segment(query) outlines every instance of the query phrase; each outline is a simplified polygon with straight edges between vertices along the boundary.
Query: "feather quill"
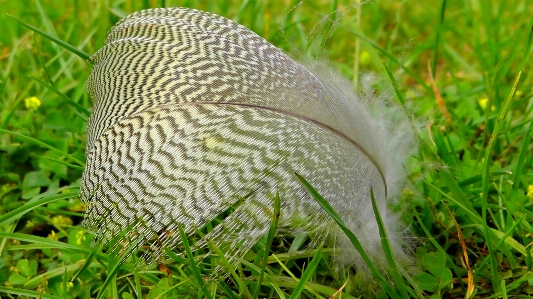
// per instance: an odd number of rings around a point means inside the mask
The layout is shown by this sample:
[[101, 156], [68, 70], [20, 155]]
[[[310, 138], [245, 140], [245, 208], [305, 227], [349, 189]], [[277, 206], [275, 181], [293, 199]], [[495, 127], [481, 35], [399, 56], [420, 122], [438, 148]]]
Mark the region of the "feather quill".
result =
[[94, 66], [87, 84], [94, 106], [87, 128], [87, 162], [82, 181], [80, 196], [88, 205], [84, 224], [97, 232], [102, 241], [108, 241], [128, 227], [133, 227], [127, 237], [151, 244], [144, 257], [149, 262], [162, 255], [165, 247], [175, 247], [181, 243], [177, 229], [179, 224], [188, 235], [193, 233], [233, 206], [235, 210], [197, 243], [196, 248], [205, 248], [209, 241], [224, 249], [231, 262], [237, 262], [268, 230], [273, 211], [273, 198], [278, 192], [282, 204], [277, 233], [288, 235], [304, 232], [314, 236], [315, 240], [334, 239], [343, 263], [360, 268], [362, 264], [358, 255], [294, 175], [298, 173], [307, 179], [341, 216], [376, 262], [384, 262], [379, 235], [370, 200], [371, 186], [388, 229], [397, 227], [396, 217], [387, 212], [387, 200], [397, 196], [405, 159], [414, 148], [412, 134], [408, 126], [389, 121], [394, 114], [394, 109], [375, 109], [352, 92], [349, 83], [337, 76], [321, 72], [297, 62], [250, 30], [230, 20], [210, 13], [184, 8], [144, 10], [125, 17], [110, 30], [104, 46], [90, 58]]

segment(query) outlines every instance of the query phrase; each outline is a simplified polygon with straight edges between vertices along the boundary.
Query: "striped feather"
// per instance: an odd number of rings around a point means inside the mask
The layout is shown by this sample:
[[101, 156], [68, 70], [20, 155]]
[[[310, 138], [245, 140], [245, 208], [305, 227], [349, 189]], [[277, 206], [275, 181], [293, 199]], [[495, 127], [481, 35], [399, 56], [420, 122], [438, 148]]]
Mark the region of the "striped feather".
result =
[[230, 20], [213, 14], [184, 8], [146, 10], [127, 16], [112, 28], [103, 47], [92, 56], [93, 70], [87, 84], [94, 106], [87, 128], [87, 165], [83, 176], [80, 196], [88, 205], [84, 225], [98, 232], [100, 240], [108, 241], [133, 224], [129, 238], [140, 239], [151, 245], [145, 256], [148, 262], [162, 255], [164, 247], [174, 248], [180, 244], [179, 234], [173, 233], [180, 224], [190, 235], [238, 203], [237, 209], [197, 243], [197, 248], [204, 248], [210, 241], [226, 250], [229, 260], [236, 263], [268, 230], [273, 211], [273, 198], [277, 192], [281, 197], [280, 234], [309, 233], [321, 240], [330, 235], [342, 242], [343, 238], [293, 173], [300, 173], [327, 199], [369, 251], [380, 251], [379, 235], [370, 203], [370, 190], [372, 186], [382, 214], [386, 217], [386, 197], [395, 183], [389, 180], [390, 165], [381, 123], [370, 115], [368, 107], [338, 82], [328, 80], [297, 62], [250, 30]]

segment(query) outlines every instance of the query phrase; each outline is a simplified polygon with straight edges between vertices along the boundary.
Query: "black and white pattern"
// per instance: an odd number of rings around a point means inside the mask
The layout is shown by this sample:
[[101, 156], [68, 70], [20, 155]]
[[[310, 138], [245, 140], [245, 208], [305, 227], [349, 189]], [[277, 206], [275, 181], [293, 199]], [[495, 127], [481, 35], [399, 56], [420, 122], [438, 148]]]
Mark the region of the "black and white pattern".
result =
[[[300, 173], [325, 197], [356, 234], [374, 221], [370, 203], [370, 187], [374, 189], [376, 198], [384, 217], [387, 188], [378, 153], [380, 144], [372, 135], [375, 125], [363, 106], [349, 94], [336, 88], [336, 84], [324, 80], [248, 29], [220, 16], [184, 8], [146, 10], [127, 16], [112, 28], [103, 47], [91, 57], [94, 67], [87, 86], [95, 105], [87, 127], [87, 165], [82, 179], [81, 198], [89, 204], [84, 222], [87, 227], [99, 232], [99, 237], [107, 241], [132, 224], [132, 233], [127, 238], [140, 238], [152, 245], [145, 259], [150, 260], [162, 254], [161, 248], [180, 244], [179, 234], [167, 234], [181, 225], [189, 235], [216, 217], [240, 200], [244, 200], [234, 212], [197, 243], [200, 248], [210, 240], [225, 248], [231, 261], [243, 255], [269, 228], [275, 194], [279, 193], [282, 206], [279, 231], [288, 234], [305, 231], [321, 237], [332, 233], [329, 219], [294, 175]], [[371, 233], [379, 234], [376, 227]]]

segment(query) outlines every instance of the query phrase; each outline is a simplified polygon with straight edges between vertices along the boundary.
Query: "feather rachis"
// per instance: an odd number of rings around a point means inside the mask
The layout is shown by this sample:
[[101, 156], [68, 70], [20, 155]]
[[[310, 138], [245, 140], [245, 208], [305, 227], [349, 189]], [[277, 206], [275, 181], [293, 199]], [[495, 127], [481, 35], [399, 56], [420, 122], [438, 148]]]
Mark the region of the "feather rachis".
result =
[[[189, 235], [244, 197], [244, 202], [198, 243], [205, 248], [209, 242], [224, 246], [231, 261], [236, 262], [268, 229], [272, 205], [272, 194], [280, 193], [282, 207], [279, 228], [288, 233], [305, 231], [322, 241], [329, 236], [337, 240], [336, 246], [343, 249], [352, 248], [336, 227], [326, 224], [329, 220], [308, 192], [296, 180], [294, 172], [301, 174], [332, 204], [370, 252], [382, 251], [369, 199], [372, 187], [388, 228], [395, 228], [397, 221], [387, 211], [386, 197], [396, 197], [402, 176], [397, 169], [406, 153], [392, 154], [409, 142], [390, 141], [398, 131], [390, 131], [391, 125], [380, 119], [388, 114], [373, 115], [371, 107], [352, 92], [349, 84], [337, 77], [298, 63], [248, 29], [222, 17], [190, 9], [155, 9], [132, 14], [121, 21], [110, 31], [105, 46], [93, 55], [94, 69], [88, 81], [88, 89], [96, 104], [88, 126], [88, 161], [82, 184], [81, 198], [91, 203], [84, 223], [89, 227], [99, 229], [104, 236], [113, 236], [121, 229], [141, 218], [145, 221], [137, 227], [136, 237], [154, 241], [145, 258], [150, 261], [162, 253], [161, 248], [180, 245], [179, 235], [165, 233], [181, 225]], [[344, 264], [364, 269], [356, 252], [344, 250], [348, 255]], [[384, 260], [378, 252], [375, 259]], [[295, 217], [307, 220], [294, 222]]]

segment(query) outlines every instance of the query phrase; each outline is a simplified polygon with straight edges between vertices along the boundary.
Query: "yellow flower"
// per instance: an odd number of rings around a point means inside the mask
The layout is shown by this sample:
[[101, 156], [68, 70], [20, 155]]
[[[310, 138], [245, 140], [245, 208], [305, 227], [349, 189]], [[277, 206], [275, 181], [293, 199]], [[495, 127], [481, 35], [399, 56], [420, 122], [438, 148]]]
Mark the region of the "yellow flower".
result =
[[[478, 102], [480, 106], [483, 110], [487, 107], [488, 100], [487, 98], [483, 98], [479, 100], [478, 101]], [[496, 109], [497, 108], [493, 105], [491, 105], [491, 111], [495, 111]]]
[[366, 64], [370, 63], [370, 55], [368, 51], [362, 51], [360, 55], [360, 63], [363, 65], [368, 65]]
[[37, 108], [41, 105], [41, 101], [36, 97], [34, 96], [25, 99], [25, 104], [26, 108], [31, 109], [29, 110], [34, 110], [39, 109]]
[[72, 225], [73, 223], [73, 222], [70, 218], [59, 215], [52, 218], [52, 222], [56, 225]]
[[403, 198], [410, 198], [414, 197], [415, 193], [411, 190], [407, 188], [405, 188], [403, 189], [401, 194]]
[[52, 240], [56, 240], [56, 241], [58, 240], [58, 236], [56, 235], [55, 231], [52, 230], [50, 234], [46, 237]]
[[478, 102], [481, 108], [484, 109], [486, 108], [488, 100], [487, 98], [483, 98], [478, 101]]
[[38, 286], [37, 292], [41, 294], [45, 294], [46, 292], [47, 279], [46, 281], [45, 279], [44, 283]]
[[76, 234], [76, 242], [78, 245], [82, 245], [82, 241], [83, 243], [86, 240], [85, 233], [86, 232], [79, 230]]
[[527, 191], [527, 195], [532, 202], [533, 200], [533, 185], [529, 185]]

